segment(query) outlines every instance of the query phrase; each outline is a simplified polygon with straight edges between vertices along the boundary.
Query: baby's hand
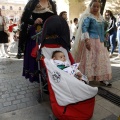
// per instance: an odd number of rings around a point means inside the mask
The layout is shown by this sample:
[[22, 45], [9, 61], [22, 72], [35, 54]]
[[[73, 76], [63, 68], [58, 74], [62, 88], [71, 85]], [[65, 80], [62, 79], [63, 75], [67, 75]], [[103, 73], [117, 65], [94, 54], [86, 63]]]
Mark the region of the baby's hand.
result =
[[76, 74], [80, 79], [82, 76], [81, 72], [77, 72]]

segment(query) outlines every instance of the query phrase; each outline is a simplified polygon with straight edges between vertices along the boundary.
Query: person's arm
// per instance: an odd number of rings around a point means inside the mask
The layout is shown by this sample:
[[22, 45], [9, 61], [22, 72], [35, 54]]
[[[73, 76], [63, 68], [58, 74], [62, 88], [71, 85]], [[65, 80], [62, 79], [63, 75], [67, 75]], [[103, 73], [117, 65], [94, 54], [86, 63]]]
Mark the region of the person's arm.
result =
[[26, 9], [23, 13], [21, 20], [23, 22], [27, 24], [33, 25], [34, 23], [34, 21], [31, 17], [31, 13], [30, 9], [27, 9], [26, 7]]
[[26, 9], [23, 14], [23, 16], [21, 20], [24, 24], [28, 24], [33, 25], [40, 24], [44, 21], [40, 18], [35, 19], [37, 20], [33, 20], [31, 16], [31, 11], [28, 9]]
[[24, 22], [22, 23], [33, 25], [35, 23], [35, 19], [34, 21], [31, 16], [32, 16], [32, 12], [35, 8], [39, 1], [40, 0], [29, 0], [25, 7], [21, 18], [21, 22]]
[[86, 47], [89, 51], [91, 49], [90, 45], [89, 34], [88, 30], [90, 25], [90, 18], [88, 17], [83, 21], [82, 28], [82, 37], [81, 37], [85, 42]]
[[82, 26], [82, 40], [90, 39], [89, 38], [89, 34], [88, 30], [90, 25], [90, 18], [88, 17], [84, 19]]
[[119, 20], [116, 24], [118, 30], [119, 28], [120, 30], [120, 24]]
[[115, 28], [115, 24], [116, 20], [114, 18], [112, 21], [112, 26], [106, 31], [109, 32], [113, 29]]

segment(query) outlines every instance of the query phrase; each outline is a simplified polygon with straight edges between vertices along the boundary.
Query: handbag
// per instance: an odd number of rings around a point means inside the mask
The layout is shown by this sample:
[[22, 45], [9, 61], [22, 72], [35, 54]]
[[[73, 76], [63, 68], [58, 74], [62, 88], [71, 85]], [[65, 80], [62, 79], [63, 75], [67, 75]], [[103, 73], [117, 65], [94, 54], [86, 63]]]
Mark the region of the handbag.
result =
[[[110, 42], [109, 44], [107, 32], [105, 32], [105, 36], [104, 45], [106, 47], [110, 47]], [[106, 36], [107, 36], [107, 37], [106, 38]]]
[[104, 40], [104, 45], [105, 47], [109, 47], [109, 43], [108, 40]]

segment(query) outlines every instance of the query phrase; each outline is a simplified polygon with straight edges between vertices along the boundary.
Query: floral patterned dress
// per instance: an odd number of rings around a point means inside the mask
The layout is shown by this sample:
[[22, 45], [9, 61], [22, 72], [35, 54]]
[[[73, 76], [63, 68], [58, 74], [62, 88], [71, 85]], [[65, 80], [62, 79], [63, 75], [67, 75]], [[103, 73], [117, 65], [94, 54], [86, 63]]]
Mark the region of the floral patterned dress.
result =
[[[88, 25], [87, 28], [87, 32], [82, 33], [82, 40], [79, 40], [79, 42], [78, 46], [76, 46], [78, 51], [73, 55], [75, 60], [75, 62], [80, 62], [80, 66], [79, 67], [80, 71], [88, 77], [89, 81], [95, 80], [98, 81], [110, 80], [112, 77], [111, 72], [112, 74], [111, 69], [111, 67], [109, 58], [109, 54], [106, 47], [104, 46], [104, 42], [101, 42], [100, 40], [100, 36], [97, 38], [91, 37], [89, 31], [89, 27], [93, 28], [94, 29], [95, 29], [94, 26], [92, 26]], [[95, 19], [93, 20], [97, 20], [95, 21], [99, 23], [103, 22], [98, 19], [98, 20], [93, 16], [92, 15], [90, 16], [85, 19], [84, 20], [82, 26], [82, 30], [86, 28], [87, 20], [88, 19], [91, 17]], [[86, 38], [88, 38], [90, 39], [91, 49], [90, 51], [86, 48], [85, 41]], [[91, 24], [90, 22], [89, 24]]]

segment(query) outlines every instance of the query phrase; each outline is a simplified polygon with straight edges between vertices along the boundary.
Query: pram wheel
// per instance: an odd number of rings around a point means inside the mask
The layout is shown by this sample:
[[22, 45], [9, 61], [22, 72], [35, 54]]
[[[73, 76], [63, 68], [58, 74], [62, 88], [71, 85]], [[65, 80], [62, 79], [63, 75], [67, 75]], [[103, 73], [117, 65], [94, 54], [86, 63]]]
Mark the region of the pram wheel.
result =
[[52, 114], [49, 115], [49, 120], [59, 120], [56, 118], [54, 118], [56, 117]]

